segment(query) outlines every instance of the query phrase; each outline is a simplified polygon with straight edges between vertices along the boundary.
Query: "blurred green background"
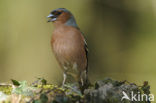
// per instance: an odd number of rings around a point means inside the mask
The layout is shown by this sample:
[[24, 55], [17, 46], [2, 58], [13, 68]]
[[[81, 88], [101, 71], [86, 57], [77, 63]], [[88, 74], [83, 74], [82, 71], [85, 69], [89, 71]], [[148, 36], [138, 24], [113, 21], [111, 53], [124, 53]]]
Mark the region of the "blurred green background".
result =
[[152, 93], [156, 94], [156, 25], [156, 0], [87, 0], [1, 0], [0, 3], [0, 82], [5, 82], [11, 79], [22, 80], [26, 80], [31, 82], [37, 78], [35, 77], [43, 77], [49, 80], [50, 83], [61, 83], [62, 79], [62, 72], [59, 67], [57, 63], [51, 50], [50, 41], [53, 29], [53, 25], [51, 23], [47, 23], [47, 19], [46, 17], [50, 12], [51, 10], [62, 7], [70, 10], [74, 15], [76, 19], [79, 26], [84, 33], [87, 39], [89, 50], [89, 76], [93, 83], [96, 80], [102, 79], [105, 77], [111, 77], [118, 80], [127, 80], [142, 85], [143, 81], [148, 80], [151, 86]]

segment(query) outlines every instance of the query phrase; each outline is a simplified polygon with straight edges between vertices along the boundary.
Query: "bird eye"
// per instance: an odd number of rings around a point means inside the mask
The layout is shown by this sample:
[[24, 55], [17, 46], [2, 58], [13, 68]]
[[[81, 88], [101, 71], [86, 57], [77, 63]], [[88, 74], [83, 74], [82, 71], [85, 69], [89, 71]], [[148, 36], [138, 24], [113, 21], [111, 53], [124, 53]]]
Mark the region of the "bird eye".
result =
[[55, 11], [51, 12], [51, 14], [58, 16], [63, 12], [61, 11]]
[[60, 11], [56, 12], [56, 15], [59, 15], [63, 12], [58, 12]]

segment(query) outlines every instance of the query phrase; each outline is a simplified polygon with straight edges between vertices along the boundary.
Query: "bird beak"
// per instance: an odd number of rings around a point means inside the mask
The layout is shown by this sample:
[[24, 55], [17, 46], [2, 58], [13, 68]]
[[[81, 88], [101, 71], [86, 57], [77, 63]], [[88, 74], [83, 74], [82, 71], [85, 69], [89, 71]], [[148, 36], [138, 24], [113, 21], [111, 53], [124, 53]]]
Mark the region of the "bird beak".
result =
[[50, 22], [56, 21], [56, 16], [52, 14], [50, 14], [46, 17], [51, 19], [48, 20], [48, 22]]

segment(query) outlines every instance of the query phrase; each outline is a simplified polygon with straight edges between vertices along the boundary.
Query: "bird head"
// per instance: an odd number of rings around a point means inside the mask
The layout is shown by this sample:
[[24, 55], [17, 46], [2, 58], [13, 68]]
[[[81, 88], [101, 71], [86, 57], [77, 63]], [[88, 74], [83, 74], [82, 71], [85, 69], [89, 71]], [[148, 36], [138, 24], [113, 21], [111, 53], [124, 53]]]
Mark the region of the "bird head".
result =
[[65, 24], [65, 25], [77, 27], [77, 25], [74, 17], [71, 12], [64, 8], [59, 8], [54, 10], [46, 17], [49, 19], [48, 22], [58, 23], [61, 24]]

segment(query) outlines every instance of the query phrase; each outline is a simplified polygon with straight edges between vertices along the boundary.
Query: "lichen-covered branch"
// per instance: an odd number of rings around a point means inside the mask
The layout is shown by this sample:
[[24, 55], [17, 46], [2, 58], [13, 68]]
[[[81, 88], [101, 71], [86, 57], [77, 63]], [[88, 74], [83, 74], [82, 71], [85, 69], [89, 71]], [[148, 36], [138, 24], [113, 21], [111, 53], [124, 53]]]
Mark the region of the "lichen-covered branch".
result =
[[80, 92], [76, 84], [68, 84], [63, 87], [59, 87], [55, 85], [49, 84], [48, 85], [46, 79], [39, 78], [37, 81], [30, 85], [25, 81], [20, 82], [15, 80], [12, 80], [13, 84], [11, 85], [0, 85], [0, 103], [10, 103], [8, 102], [15, 103], [150, 103], [154, 98], [153, 99], [150, 95], [150, 90], [149, 92], [150, 87], [148, 84], [148, 82], [144, 82], [143, 86], [137, 86], [136, 84], [127, 82], [128, 81], [118, 81], [107, 78], [103, 80], [98, 81], [93, 85], [86, 89], [83, 95]]

